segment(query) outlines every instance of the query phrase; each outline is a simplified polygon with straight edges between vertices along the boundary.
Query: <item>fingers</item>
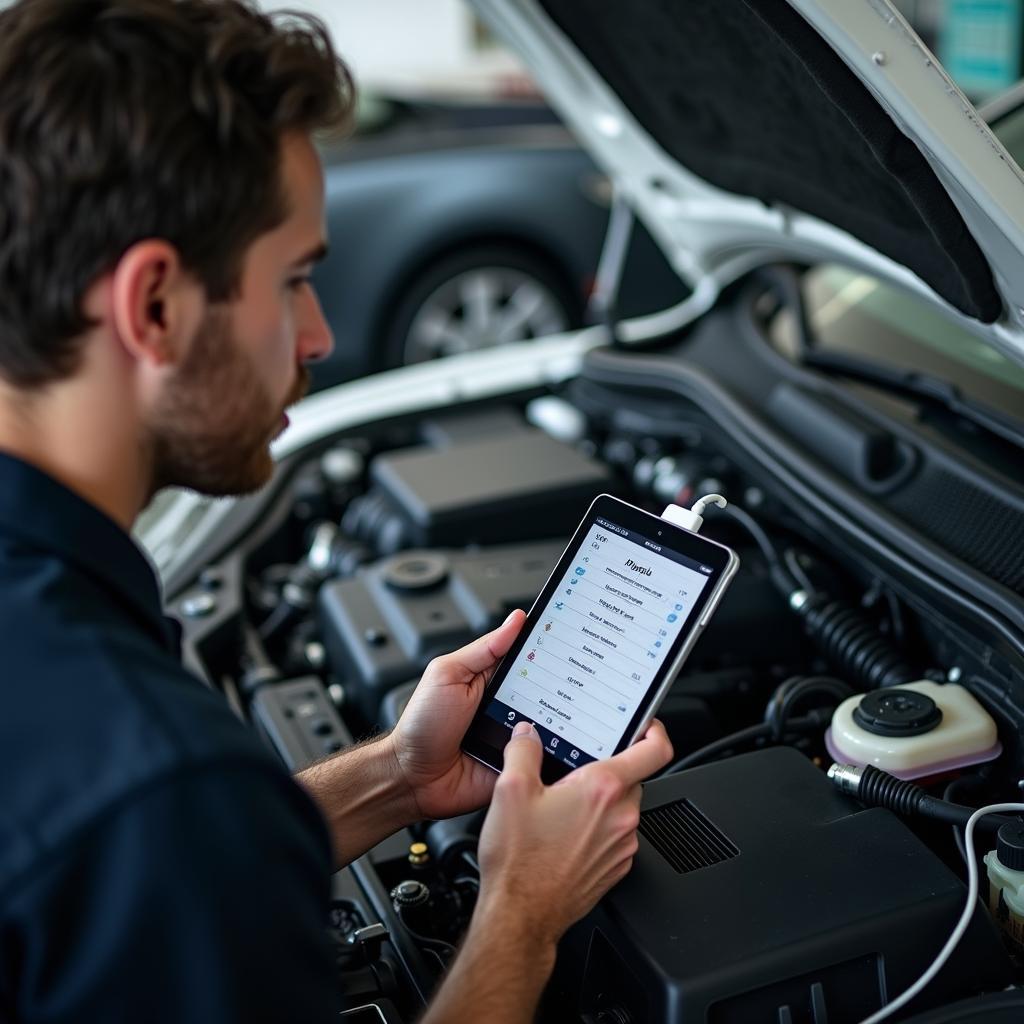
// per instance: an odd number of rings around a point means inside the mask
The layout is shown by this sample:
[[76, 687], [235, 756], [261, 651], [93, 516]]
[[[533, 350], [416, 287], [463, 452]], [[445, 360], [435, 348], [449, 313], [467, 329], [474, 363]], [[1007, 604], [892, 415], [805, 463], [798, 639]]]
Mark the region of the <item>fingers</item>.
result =
[[644, 736], [624, 751], [610, 758], [607, 762], [627, 784], [639, 783], [667, 765], [673, 757], [673, 748], [662, 723], [654, 718]]
[[454, 652], [437, 659], [440, 662], [452, 662], [473, 675], [484, 672], [491, 667], [506, 654], [521, 629], [527, 615], [521, 610], [517, 609], [510, 614], [501, 626]]
[[502, 780], [507, 776], [516, 777], [523, 777], [539, 781], [543, 750], [540, 738], [533, 726], [526, 722], [519, 722], [514, 729], [512, 736], [504, 748], [504, 762]]

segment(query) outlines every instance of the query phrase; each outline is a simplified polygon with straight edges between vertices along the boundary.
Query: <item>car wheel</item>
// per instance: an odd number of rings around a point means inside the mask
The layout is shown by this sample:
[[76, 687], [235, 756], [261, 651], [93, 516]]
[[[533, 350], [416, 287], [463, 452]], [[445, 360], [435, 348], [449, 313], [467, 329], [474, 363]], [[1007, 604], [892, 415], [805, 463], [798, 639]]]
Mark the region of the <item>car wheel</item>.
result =
[[440, 260], [413, 281], [404, 294], [386, 332], [385, 350], [391, 365], [420, 362], [478, 349], [559, 333], [579, 324], [579, 303], [575, 301], [556, 273], [541, 260], [512, 247], [488, 246], [464, 250]]

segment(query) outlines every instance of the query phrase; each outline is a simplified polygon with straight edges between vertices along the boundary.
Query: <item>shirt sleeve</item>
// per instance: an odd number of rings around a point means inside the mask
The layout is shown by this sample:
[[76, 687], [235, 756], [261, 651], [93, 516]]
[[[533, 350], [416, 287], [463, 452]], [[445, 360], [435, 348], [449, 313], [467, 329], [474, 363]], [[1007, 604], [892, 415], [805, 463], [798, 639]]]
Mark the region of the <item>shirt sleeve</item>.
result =
[[331, 857], [325, 829], [310, 801], [282, 771], [280, 778], [267, 765], [213, 764], [153, 784], [128, 798], [19, 886], [5, 914], [4, 957], [16, 1021], [57, 1022], [258, 1024], [285, 1021], [310, 1024], [337, 1020], [340, 1004], [327, 928]]

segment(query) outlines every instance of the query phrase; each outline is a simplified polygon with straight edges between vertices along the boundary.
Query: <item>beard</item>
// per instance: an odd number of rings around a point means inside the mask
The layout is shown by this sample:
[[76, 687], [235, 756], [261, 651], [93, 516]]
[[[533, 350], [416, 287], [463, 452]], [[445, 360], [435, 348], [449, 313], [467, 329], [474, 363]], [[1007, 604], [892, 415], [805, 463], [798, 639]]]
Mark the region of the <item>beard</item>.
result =
[[305, 366], [298, 369], [297, 378], [283, 405], [278, 404], [231, 332], [229, 315], [223, 311], [212, 311], [199, 328], [188, 355], [166, 389], [154, 413], [149, 437], [152, 471], [151, 495], [164, 486], [181, 486], [214, 497], [248, 494], [267, 484], [275, 468], [268, 446], [281, 431], [284, 409], [298, 401], [308, 390], [310, 375]]

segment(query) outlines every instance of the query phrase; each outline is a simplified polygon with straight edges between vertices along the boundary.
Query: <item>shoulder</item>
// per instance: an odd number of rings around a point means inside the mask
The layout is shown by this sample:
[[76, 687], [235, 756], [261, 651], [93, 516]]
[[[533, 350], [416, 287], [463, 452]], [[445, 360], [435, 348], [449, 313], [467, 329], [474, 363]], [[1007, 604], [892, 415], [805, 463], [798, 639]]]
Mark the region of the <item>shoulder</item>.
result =
[[331, 953], [325, 928], [330, 884], [330, 856], [323, 827], [299, 789], [286, 778], [246, 759], [224, 758], [177, 769], [129, 792], [0, 895], [4, 931], [21, 953], [17, 963], [0, 959], [0, 993], [6, 988], [19, 1006], [36, 1010], [59, 997], [75, 1005], [76, 1019], [97, 1020], [322, 1020], [333, 1019]]

